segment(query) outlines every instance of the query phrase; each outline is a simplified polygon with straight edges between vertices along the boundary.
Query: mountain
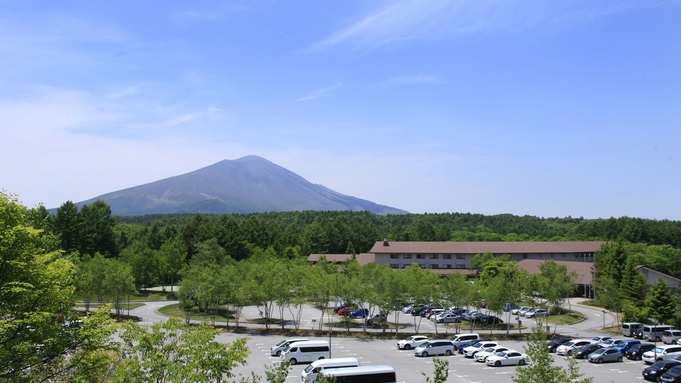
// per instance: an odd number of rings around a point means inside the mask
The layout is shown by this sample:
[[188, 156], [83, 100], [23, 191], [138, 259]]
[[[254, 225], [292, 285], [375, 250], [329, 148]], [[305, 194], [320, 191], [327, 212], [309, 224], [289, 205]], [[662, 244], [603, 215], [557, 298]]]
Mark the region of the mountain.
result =
[[318, 184], [313, 184], [296, 174], [263, 158], [252, 155], [233, 160], [225, 160], [189, 173], [126, 189], [101, 195], [92, 199], [76, 203], [79, 208], [100, 199], [106, 202], [111, 207], [112, 215], [129, 216], [152, 214], [191, 213], [220, 214], [314, 210], [337, 210], [368, 211], [378, 214], [404, 214], [408, 212], [339, 193]]

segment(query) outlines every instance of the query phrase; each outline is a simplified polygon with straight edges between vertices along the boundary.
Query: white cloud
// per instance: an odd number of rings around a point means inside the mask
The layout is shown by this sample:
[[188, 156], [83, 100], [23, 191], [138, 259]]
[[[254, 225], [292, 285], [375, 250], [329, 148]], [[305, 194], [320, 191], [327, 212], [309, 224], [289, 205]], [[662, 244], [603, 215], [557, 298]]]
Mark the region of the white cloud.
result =
[[342, 86], [341, 82], [337, 82], [337, 83], [331, 86], [320, 89], [313, 91], [302, 97], [295, 100], [297, 102], [301, 101], [305, 101], [322, 98], [323, 97], [328, 97], [330, 94], [330, 92]]
[[557, 23], [563, 20], [572, 22], [576, 19], [584, 19], [619, 11], [633, 6], [638, 0], [617, 0], [604, 4], [583, 0], [569, 1], [553, 1], [473, 0], [402, 0], [391, 2], [345, 27], [333, 32], [329, 37], [311, 46], [312, 51], [336, 47], [340, 47], [351, 50], [370, 50], [395, 43], [419, 39], [436, 39], [447, 38], [460, 34], [491, 30], [513, 30], [529, 28], [543, 22]]

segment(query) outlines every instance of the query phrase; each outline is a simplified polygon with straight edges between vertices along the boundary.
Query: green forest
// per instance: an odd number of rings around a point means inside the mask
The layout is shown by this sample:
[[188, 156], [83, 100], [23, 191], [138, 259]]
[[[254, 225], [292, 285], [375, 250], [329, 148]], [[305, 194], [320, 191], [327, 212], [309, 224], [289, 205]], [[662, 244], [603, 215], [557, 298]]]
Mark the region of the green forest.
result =
[[[154, 335], [138, 331], [136, 326], [118, 327], [99, 313], [85, 319], [89, 331], [70, 332], [66, 325], [79, 316], [72, 309], [78, 301], [89, 310], [94, 303], [110, 302], [120, 314], [125, 298], [149, 286], [180, 286], [174, 292], [187, 321], [195, 314], [254, 305], [260, 306], [265, 327], [277, 323], [284, 328], [284, 307], [294, 313], [306, 302], [324, 308], [331, 302], [355, 302], [369, 305], [371, 311], [383, 314], [399, 309], [401, 303], [411, 300], [436, 302], [448, 306], [473, 306], [485, 299], [491, 311], [500, 311], [505, 302], [529, 301], [552, 310], [562, 310], [562, 301], [574, 293], [574, 276], [553, 262], [543, 264], [540, 274], [529, 276], [504, 257], [480, 254], [473, 260], [478, 272], [475, 288], [461, 273], [444, 278], [414, 265], [401, 272], [373, 264], [362, 266], [351, 260], [340, 266], [323, 261], [312, 268], [306, 261], [308, 254], [360, 254], [385, 237], [392, 241], [574, 241], [597, 240], [609, 242], [595, 256], [594, 273], [595, 304], [622, 313], [622, 319], [681, 324], [681, 298], [660, 281], [649, 289], [635, 267], [644, 265], [681, 279], [681, 224], [676, 221], [660, 221], [626, 217], [592, 220], [581, 218], [547, 218], [507, 215], [488, 216], [465, 213], [420, 214], [378, 216], [367, 212], [311, 211], [230, 215], [164, 215], [133, 217], [113, 217], [108, 205], [100, 200], [79, 209], [68, 200], [52, 214], [42, 206], [27, 209], [13, 196], [0, 193], [0, 253], [2, 257], [0, 305], [0, 381], [16, 381], [17, 375], [36, 382], [36, 377], [60, 377], [72, 381], [94, 381], [87, 373], [101, 368], [108, 381], [128, 381], [141, 362], [130, 355], [143, 355], [144, 337]], [[130, 340], [125, 354], [120, 353], [125, 345], [106, 343], [112, 331], [123, 331]], [[234, 344], [224, 359], [234, 363], [245, 360], [244, 344]], [[168, 333], [180, 329], [181, 324], [171, 321], [149, 330]]]

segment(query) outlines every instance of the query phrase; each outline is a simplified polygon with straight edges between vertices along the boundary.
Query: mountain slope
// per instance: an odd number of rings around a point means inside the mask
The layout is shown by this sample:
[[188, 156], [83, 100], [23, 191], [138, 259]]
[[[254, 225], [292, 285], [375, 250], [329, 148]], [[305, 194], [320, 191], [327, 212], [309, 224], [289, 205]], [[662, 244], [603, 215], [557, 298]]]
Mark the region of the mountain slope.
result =
[[110, 205], [113, 215], [126, 216], [152, 214], [185, 213], [200, 213], [213, 214], [313, 210], [337, 210], [370, 211], [377, 214], [403, 214], [408, 212], [338, 193], [321, 185], [313, 184], [296, 174], [258, 156], [247, 156], [236, 160], [224, 160], [212, 165], [189, 173], [110, 193], [75, 204], [80, 207], [100, 199]]

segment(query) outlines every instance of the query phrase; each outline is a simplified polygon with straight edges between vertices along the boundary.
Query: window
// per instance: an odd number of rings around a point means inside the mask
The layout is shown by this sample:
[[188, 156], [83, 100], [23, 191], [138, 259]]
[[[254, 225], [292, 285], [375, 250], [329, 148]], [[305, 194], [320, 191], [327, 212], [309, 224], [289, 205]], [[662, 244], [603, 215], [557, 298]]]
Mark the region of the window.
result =
[[438, 259], [439, 257], [439, 255], [437, 254], [431, 254], [430, 257], [430, 259]]
[[404, 254], [403, 258], [406, 259], [411, 259], [412, 257], [412, 255], [410, 254]]
[[425, 255], [423, 254], [417, 254], [417, 259], [425, 259]]
[[527, 259], [527, 254], [523, 254], [523, 259]]
[[396, 269], [400, 268], [400, 265], [398, 264], [392, 264], [391, 262], [390, 266], [391, 268]]
[[437, 264], [431, 264], [431, 268], [434, 269], [438, 269], [439, 267], [439, 265]]
[[446, 264], [444, 268], [451, 269], [452, 267], [452, 265], [450, 264]]
[[452, 259], [451, 254], [444, 254], [443, 257], [443, 259]]
[[457, 254], [457, 259], [464, 259], [466, 258], [464, 254]]
[[399, 258], [399, 254], [391, 254], [390, 257], [391, 259], [395, 259]]
[[457, 269], [463, 269], [467, 268], [465, 266], [465, 264], [457, 264], [456, 267], [457, 265]]
[[427, 265], [425, 264], [419, 264], [419, 267], [423, 269], [427, 268]]

